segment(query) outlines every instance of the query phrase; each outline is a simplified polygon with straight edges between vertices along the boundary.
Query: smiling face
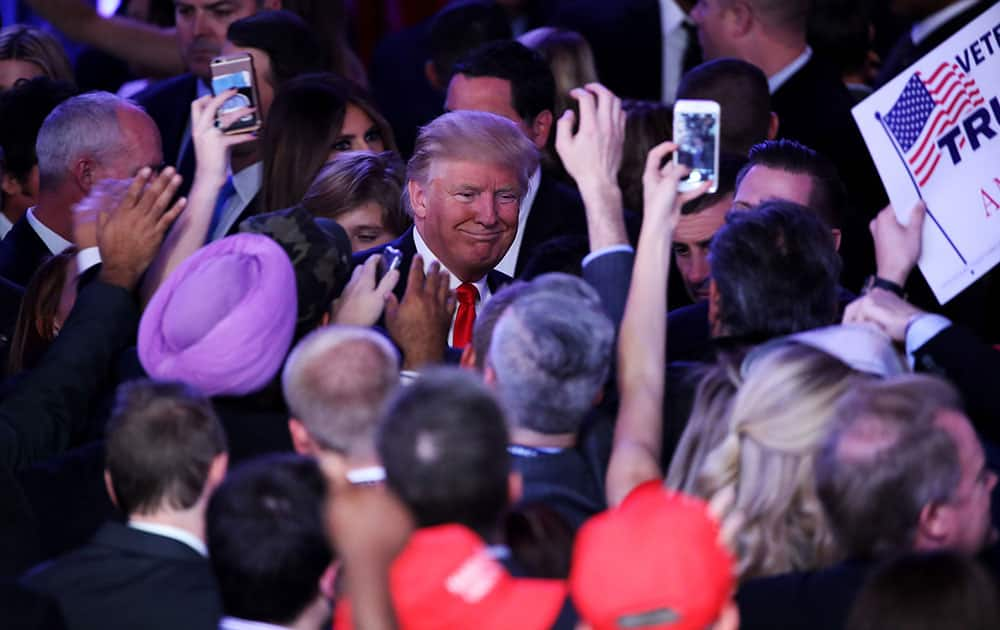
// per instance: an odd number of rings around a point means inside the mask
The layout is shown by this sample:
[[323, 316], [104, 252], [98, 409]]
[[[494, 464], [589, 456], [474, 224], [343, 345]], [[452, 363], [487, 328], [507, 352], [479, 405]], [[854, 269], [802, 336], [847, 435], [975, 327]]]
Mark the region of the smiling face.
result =
[[436, 160], [430, 167], [426, 183], [409, 180], [408, 187], [416, 229], [443, 265], [464, 282], [475, 282], [483, 277], [500, 262], [512, 243], [516, 233], [521, 192], [515, 170], [499, 165], [466, 160], [444, 160]]

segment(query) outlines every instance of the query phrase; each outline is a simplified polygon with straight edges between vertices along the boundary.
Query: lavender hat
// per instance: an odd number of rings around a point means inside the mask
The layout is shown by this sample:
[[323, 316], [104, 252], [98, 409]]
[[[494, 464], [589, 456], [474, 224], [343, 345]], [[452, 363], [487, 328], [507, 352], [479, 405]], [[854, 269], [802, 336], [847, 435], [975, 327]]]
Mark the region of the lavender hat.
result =
[[138, 332], [138, 354], [144, 368], [153, 379], [181, 381], [195, 387], [207, 395], [244, 395], [261, 389], [272, 379], [281, 366], [289, 348], [297, 316], [296, 282], [292, 264], [282, 248], [269, 238], [252, 234], [240, 234], [216, 241], [202, 248], [175, 269], [157, 291], [143, 313]]

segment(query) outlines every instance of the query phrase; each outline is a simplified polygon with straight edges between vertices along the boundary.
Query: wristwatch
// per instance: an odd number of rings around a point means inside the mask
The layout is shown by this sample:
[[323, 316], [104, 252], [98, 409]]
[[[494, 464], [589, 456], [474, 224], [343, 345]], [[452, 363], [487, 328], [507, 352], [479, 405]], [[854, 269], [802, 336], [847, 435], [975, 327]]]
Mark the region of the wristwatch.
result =
[[891, 292], [905, 300], [905, 293], [903, 287], [895, 282], [873, 275], [872, 275], [867, 278], [861, 293], [866, 294], [874, 288], [880, 288]]

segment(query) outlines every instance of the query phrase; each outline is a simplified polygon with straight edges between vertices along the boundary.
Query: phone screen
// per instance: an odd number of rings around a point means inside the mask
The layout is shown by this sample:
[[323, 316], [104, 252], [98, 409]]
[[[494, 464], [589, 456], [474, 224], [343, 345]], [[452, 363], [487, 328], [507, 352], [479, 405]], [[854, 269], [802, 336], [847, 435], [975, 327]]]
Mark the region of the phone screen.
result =
[[[212, 90], [215, 95], [229, 89], [237, 88], [237, 93], [225, 101], [218, 111], [218, 115], [223, 115], [241, 108], [254, 106], [253, 81], [251, 71], [244, 69], [223, 74], [213, 75], [212, 80]], [[235, 121], [225, 130], [230, 131], [245, 127], [256, 126], [257, 122], [257, 112], [251, 112]]]
[[675, 125], [680, 127], [674, 130], [678, 145], [677, 154], [677, 162], [691, 168], [691, 172], [684, 180], [689, 186], [695, 186], [705, 181], [717, 179], [716, 168], [716, 155], [719, 130], [719, 117], [717, 113], [709, 112], [679, 111], [675, 117]]

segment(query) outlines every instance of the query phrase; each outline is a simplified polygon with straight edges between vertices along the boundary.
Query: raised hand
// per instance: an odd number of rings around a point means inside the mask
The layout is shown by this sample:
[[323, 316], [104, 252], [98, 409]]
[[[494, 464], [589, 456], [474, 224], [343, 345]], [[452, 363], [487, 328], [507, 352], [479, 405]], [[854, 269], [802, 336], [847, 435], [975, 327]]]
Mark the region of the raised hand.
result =
[[353, 325], [367, 327], [376, 323], [384, 310], [387, 298], [391, 295], [400, 277], [398, 269], [393, 269], [386, 273], [380, 281], [375, 280], [377, 267], [381, 258], [381, 254], [372, 254], [364, 263], [355, 267], [351, 279], [340, 296], [334, 302], [331, 309], [331, 322], [335, 324]]
[[131, 290], [158, 252], [166, 231], [181, 212], [187, 202], [183, 197], [169, 205], [183, 179], [170, 166], [154, 177], [151, 168], [145, 167], [135, 176], [120, 203], [110, 212], [102, 209], [98, 216], [97, 241], [102, 260], [101, 280]]
[[226, 126], [241, 117], [253, 111], [253, 108], [241, 108], [227, 114], [216, 124], [217, 112], [225, 101], [236, 93], [236, 89], [229, 89], [216, 96], [204, 96], [191, 103], [191, 136], [197, 160], [197, 177], [217, 182], [220, 187], [227, 177], [228, 151], [230, 147], [255, 140], [255, 136], [249, 133], [228, 135], [223, 133], [220, 128]]
[[440, 270], [436, 262], [432, 264], [425, 275], [423, 259], [418, 255], [412, 259], [405, 293], [402, 300], [398, 302], [392, 293], [387, 297], [385, 315], [386, 326], [391, 337], [401, 349], [404, 357], [403, 369], [417, 369], [425, 365], [441, 362], [447, 345], [448, 334], [456, 307], [455, 297], [449, 286], [449, 273]]
[[918, 201], [912, 209], [906, 226], [900, 223], [891, 204], [885, 208], [870, 222], [869, 227], [875, 244], [877, 271], [878, 277], [903, 285], [921, 255], [923, 221], [926, 213], [926, 206], [923, 201]]
[[576, 116], [573, 110], [567, 110], [557, 122], [556, 148], [566, 170], [581, 187], [595, 180], [615, 183], [622, 159], [626, 117], [621, 105], [621, 100], [601, 84], [591, 83], [582, 88], [576, 88], [569, 93], [579, 104], [580, 114], [579, 129], [575, 135], [572, 131]]
[[673, 160], [663, 161], [677, 149], [677, 145], [668, 141], [653, 147], [648, 153], [643, 175], [644, 217], [660, 219], [664, 222], [663, 226], [672, 232], [679, 220], [681, 207], [686, 203], [704, 194], [711, 187], [711, 182], [703, 182], [699, 187], [682, 193], [678, 189], [680, 180], [690, 172], [690, 168], [676, 164]]

